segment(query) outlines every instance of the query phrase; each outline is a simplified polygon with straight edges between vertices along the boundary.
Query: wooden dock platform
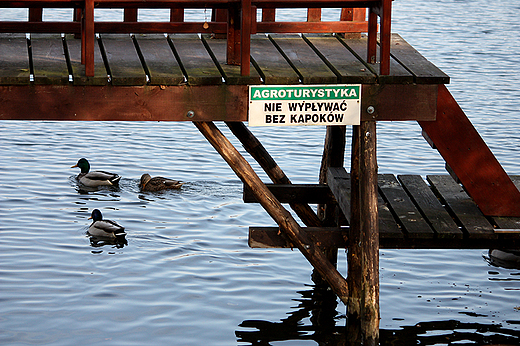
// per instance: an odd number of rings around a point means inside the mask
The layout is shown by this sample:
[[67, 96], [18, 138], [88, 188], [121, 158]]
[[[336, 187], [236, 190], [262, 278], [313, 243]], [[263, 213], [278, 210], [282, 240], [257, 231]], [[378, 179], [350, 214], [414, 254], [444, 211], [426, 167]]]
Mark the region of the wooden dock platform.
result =
[[[260, 84], [315, 84], [362, 83], [362, 120], [434, 120], [436, 111], [437, 85], [449, 83], [449, 77], [427, 60], [397, 34], [392, 35], [392, 53], [389, 75], [380, 75], [379, 64], [367, 64], [363, 58], [367, 53], [367, 37], [346, 40], [338, 35], [253, 35], [251, 39], [251, 75], [245, 76], [240, 75], [240, 66], [226, 65], [226, 39], [214, 39], [207, 35], [184, 34], [160, 35], [134, 35], [122, 34], [100, 35], [96, 49], [94, 77], [86, 77], [81, 62], [81, 41], [71, 35], [47, 34], [32, 34], [29, 38], [20, 34], [0, 34], [0, 120], [16, 119], [35, 120], [208, 121], [247, 121], [248, 97], [248, 86]], [[370, 105], [375, 111], [369, 114], [366, 110]], [[397, 96], [407, 94], [406, 102]]]
[[[459, 184], [450, 175], [432, 175], [426, 177], [426, 181], [419, 175], [405, 175], [379, 174], [378, 179], [378, 188], [379, 236], [380, 248], [425, 249], [520, 249], [520, 217], [485, 217], [475, 203]], [[337, 203], [344, 217], [343, 227], [308, 227], [303, 229], [316, 242], [325, 247], [348, 248], [348, 226], [350, 219], [350, 191], [351, 187], [350, 176], [343, 168], [329, 168], [328, 185], [267, 185], [279, 200], [284, 203], [292, 203], [297, 202], [315, 204]], [[249, 227], [249, 245], [254, 248], [293, 247], [283, 236], [277, 227]], [[246, 187], [244, 193], [244, 201], [248, 203], [256, 202]], [[516, 185], [520, 185], [520, 176], [510, 176]]]

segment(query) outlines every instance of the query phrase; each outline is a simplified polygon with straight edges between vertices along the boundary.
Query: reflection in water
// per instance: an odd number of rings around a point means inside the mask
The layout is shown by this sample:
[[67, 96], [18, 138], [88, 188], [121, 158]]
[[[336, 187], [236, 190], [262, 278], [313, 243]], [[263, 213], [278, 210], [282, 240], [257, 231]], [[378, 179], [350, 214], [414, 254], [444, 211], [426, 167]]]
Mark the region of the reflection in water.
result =
[[[295, 301], [299, 301], [298, 310], [288, 313], [288, 317], [278, 322], [272, 322], [257, 320], [245, 320], [238, 326], [244, 328], [256, 328], [258, 331], [246, 331], [240, 330], [235, 332], [239, 342], [246, 342], [252, 345], [270, 345], [271, 342], [293, 340], [314, 340], [320, 345], [335, 345], [344, 343], [344, 327], [337, 326], [337, 320], [346, 318], [344, 315], [339, 315], [336, 310], [337, 302], [335, 294], [330, 290], [322, 286], [313, 286], [312, 290], [301, 291], [297, 292], [303, 296]], [[309, 318], [311, 325], [306, 325], [303, 320]]]
[[92, 247], [98, 248], [106, 246], [110, 246], [120, 249], [118, 248], [122, 248], [127, 245], [128, 245], [128, 242], [125, 237], [111, 238], [102, 237], [90, 236], [90, 243]]
[[[257, 330], [239, 330], [235, 332], [238, 342], [254, 345], [272, 345], [277, 342], [286, 341], [313, 341], [320, 345], [348, 345], [346, 334], [347, 330], [345, 326], [346, 316], [336, 311], [337, 305], [336, 296], [326, 288], [314, 286], [312, 290], [297, 292], [303, 296], [294, 300], [299, 302], [297, 310], [287, 313], [288, 317], [278, 322], [273, 322], [258, 320], [245, 320], [238, 327]], [[520, 331], [512, 328], [505, 328], [500, 324], [491, 324], [469, 323], [452, 320], [436, 321], [421, 322], [411, 326], [403, 326], [399, 329], [380, 329], [380, 345], [462, 345], [518, 345], [520, 338]], [[511, 325], [519, 325], [520, 321], [507, 321]], [[307, 317], [310, 324], [306, 322]]]
[[516, 250], [508, 250], [490, 249], [487, 256], [484, 257], [491, 265], [508, 269], [520, 269], [520, 251]]
[[380, 345], [450, 345], [454, 344], [459, 345], [518, 345], [520, 335], [520, 331], [512, 329], [504, 328], [499, 324], [464, 323], [457, 321], [452, 320], [448, 321], [441, 321], [421, 322], [411, 326], [404, 326], [399, 330], [380, 330]]

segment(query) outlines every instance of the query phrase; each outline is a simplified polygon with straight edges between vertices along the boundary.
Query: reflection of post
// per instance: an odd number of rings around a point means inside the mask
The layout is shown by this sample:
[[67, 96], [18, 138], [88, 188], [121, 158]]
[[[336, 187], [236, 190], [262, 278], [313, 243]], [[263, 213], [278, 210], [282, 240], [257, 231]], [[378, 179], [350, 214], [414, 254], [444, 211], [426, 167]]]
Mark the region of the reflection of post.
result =
[[372, 121], [364, 121], [358, 126], [354, 126], [353, 134], [351, 170], [351, 224], [349, 238], [348, 261], [348, 283], [350, 296], [348, 302], [348, 327], [347, 338], [350, 344], [378, 345], [379, 337], [379, 243], [377, 197], [377, 170], [376, 147], [376, 123]]

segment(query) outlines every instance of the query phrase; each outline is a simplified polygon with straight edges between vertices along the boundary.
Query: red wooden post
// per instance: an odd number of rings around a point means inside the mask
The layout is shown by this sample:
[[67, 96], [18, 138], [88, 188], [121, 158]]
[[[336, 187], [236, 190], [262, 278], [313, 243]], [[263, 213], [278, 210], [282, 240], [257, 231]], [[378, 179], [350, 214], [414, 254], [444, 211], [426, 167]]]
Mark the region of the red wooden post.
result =
[[124, 11], [124, 21], [127, 22], [137, 22], [138, 18], [138, 9], [136, 8], [125, 8]]
[[322, 14], [321, 8], [309, 8], [307, 12], [307, 21], [310, 22], [320, 22], [321, 20], [321, 12]]
[[184, 9], [171, 9], [170, 12], [170, 22], [183, 22], [184, 20]]
[[370, 6], [368, 16], [368, 39], [367, 58], [367, 62], [374, 65], [377, 61], [377, 26], [378, 28], [377, 18], [378, 18], [374, 8]]
[[43, 9], [41, 8], [29, 8], [29, 18], [28, 16], [29, 22], [42, 22], [43, 16], [42, 17], [43, 11]]
[[240, 56], [241, 74], [243, 76], [249, 76], [250, 72], [250, 50], [251, 38], [252, 16], [252, 9], [251, 0], [242, 0], [241, 23], [241, 41], [241, 52]]
[[226, 60], [227, 64], [232, 65], [239, 65], [240, 63], [240, 9], [236, 6], [230, 4], [228, 8], [227, 29], [227, 51]]
[[85, 0], [85, 6], [83, 15], [82, 38], [82, 61], [85, 65], [85, 75], [88, 77], [94, 77], [94, 48], [95, 40], [94, 17], [94, 0]]
[[392, 0], [382, 0], [382, 4], [380, 7], [380, 11], [379, 15], [381, 19], [380, 38], [380, 48], [381, 56], [380, 75], [390, 75], [390, 49], [391, 27], [391, 10]]

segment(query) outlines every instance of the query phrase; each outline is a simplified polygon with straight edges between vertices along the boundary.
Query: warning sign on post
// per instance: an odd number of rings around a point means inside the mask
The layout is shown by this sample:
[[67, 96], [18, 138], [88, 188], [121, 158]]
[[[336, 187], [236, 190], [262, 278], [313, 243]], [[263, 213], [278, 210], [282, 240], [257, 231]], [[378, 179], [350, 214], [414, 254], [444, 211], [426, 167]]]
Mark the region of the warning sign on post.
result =
[[285, 85], [249, 86], [249, 126], [278, 126], [301, 125], [360, 125], [361, 112], [361, 85]]

